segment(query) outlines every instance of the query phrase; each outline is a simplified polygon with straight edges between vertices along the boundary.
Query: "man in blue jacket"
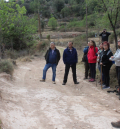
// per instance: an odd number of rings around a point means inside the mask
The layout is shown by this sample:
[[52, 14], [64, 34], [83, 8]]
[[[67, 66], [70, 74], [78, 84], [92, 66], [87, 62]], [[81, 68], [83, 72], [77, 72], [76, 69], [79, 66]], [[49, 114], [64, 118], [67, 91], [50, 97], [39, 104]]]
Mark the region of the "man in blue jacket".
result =
[[45, 55], [46, 64], [43, 70], [43, 76], [41, 80], [39, 81], [44, 82], [45, 82], [46, 78], [46, 74], [48, 69], [51, 67], [53, 72], [53, 77], [52, 78], [53, 84], [56, 84], [55, 80], [56, 76], [56, 68], [59, 62], [60, 58], [60, 54], [59, 50], [55, 47], [55, 43], [53, 42], [51, 42], [50, 45], [50, 47], [47, 51]]
[[76, 71], [76, 65], [78, 61], [77, 51], [76, 50], [73, 46], [73, 42], [68, 42], [68, 47], [64, 50], [63, 57], [63, 61], [65, 65], [65, 71], [63, 83], [64, 86], [67, 82], [68, 75], [70, 67], [72, 68], [73, 78], [74, 84], [79, 84], [79, 82], [77, 82]]

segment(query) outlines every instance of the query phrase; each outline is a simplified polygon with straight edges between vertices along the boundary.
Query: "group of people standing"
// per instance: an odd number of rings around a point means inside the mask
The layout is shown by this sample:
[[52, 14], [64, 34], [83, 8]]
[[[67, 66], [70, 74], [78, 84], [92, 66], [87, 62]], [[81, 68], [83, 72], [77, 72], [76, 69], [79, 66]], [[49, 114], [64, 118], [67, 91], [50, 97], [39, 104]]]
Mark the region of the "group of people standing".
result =
[[[64, 76], [63, 83], [62, 85], [66, 85], [67, 81], [70, 68], [72, 69], [73, 77], [74, 84], [79, 84], [78, 80], [77, 82], [76, 69], [76, 65], [78, 61], [78, 57], [76, 49], [73, 46], [73, 42], [68, 42], [68, 47], [64, 50], [63, 55], [63, 61], [65, 65], [65, 72]], [[56, 76], [56, 68], [59, 62], [60, 58], [60, 54], [59, 50], [55, 47], [55, 43], [53, 42], [51, 42], [50, 45], [49, 51], [48, 49], [45, 55], [46, 64], [43, 70], [43, 76], [41, 80], [39, 81], [44, 82], [45, 82], [46, 78], [46, 74], [48, 69], [51, 67], [53, 72], [53, 76], [52, 78], [53, 84], [56, 84], [55, 80]]]
[[112, 51], [110, 49], [110, 44], [108, 42], [108, 36], [111, 34], [105, 30], [107, 29], [104, 29], [102, 33], [98, 36], [102, 36], [102, 42], [99, 47], [98, 49], [96, 46], [95, 41], [91, 40], [92, 41], [88, 42], [88, 46], [84, 48], [83, 52], [84, 52], [83, 60], [85, 63], [85, 78], [83, 79], [88, 79], [88, 74], [90, 79], [89, 82], [94, 82], [96, 77], [96, 63], [97, 65], [99, 70], [102, 75], [102, 77], [100, 81], [100, 82], [102, 81], [103, 90], [104, 89], [110, 88], [110, 83], [109, 85], [110, 79], [109, 72], [111, 67], [113, 63], [110, 59], [113, 55]]
[[[110, 33], [105, 30], [107, 29], [104, 29], [102, 33], [98, 36], [101, 36], [102, 38], [102, 42], [99, 46], [99, 48], [96, 47], [96, 44], [94, 40], [90, 40], [92, 41], [88, 42], [88, 46], [84, 48], [84, 55], [82, 60], [85, 64], [85, 78], [83, 79], [89, 79], [89, 82], [94, 82], [96, 77], [96, 63], [97, 65], [99, 70], [101, 74], [101, 78], [100, 82], [102, 82], [103, 89], [107, 89], [110, 88], [110, 69], [114, 62], [115, 62], [117, 75], [119, 89], [119, 93], [118, 93], [120, 96], [120, 40], [118, 40], [118, 48], [114, 56], [110, 48], [110, 45], [108, 41], [108, 36], [109, 38]], [[76, 69], [76, 65], [78, 61], [77, 51], [76, 50], [73, 46], [73, 42], [68, 42], [68, 45], [66, 49], [64, 50], [63, 55], [63, 61], [65, 65], [65, 72], [64, 76], [63, 83], [62, 85], [66, 85], [69, 72], [70, 67], [72, 69], [73, 77], [74, 84], [79, 84], [79, 82], [77, 80]], [[56, 76], [56, 68], [59, 62], [61, 56], [59, 50], [55, 47], [55, 43], [51, 41], [50, 46], [45, 55], [46, 64], [43, 70], [43, 76], [41, 80], [40, 81], [45, 83], [47, 70], [51, 67], [53, 72], [53, 74], [52, 78], [53, 84], [56, 84], [55, 80]], [[116, 122], [111, 122], [112, 126], [115, 127], [120, 127], [120, 121]]]
[[[100, 82], [102, 82], [103, 89], [107, 89], [110, 88], [110, 72], [109, 74], [112, 65], [115, 61], [118, 80], [119, 87], [120, 85], [120, 40], [118, 40], [118, 49], [114, 56], [110, 48], [110, 44], [108, 42], [108, 38], [110, 34], [110, 33], [105, 30], [107, 29], [104, 29], [102, 33], [98, 36], [101, 36], [102, 38], [102, 42], [99, 46], [99, 48], [96, 47], [96, 44], [94, 40], [90, 40], [92, 41], [88, 42], [88, 46], [84, 48], [84, 55], [82, 60], [85, 62], [85, 78], [83, 79], [89, 79], [89, 82], [94, 82], [96, 77], [96, 63], [97, 65], [99, 70], [102, 76]], [[63, 85], [66, 85], [70, 68], [72, 69], [73, 77], [74, 84], [79, 84], [79, 82], [77, 80], [76, 69], [76, 65], [78, 61], [78, 58], [77, 51], [73, 46], [73, 42], [68, 42], [68, 45], [66, 49], [64, 50], [63, 55], [63, 61], [65, 65], [65, 72], [63, 80]], [[46, 64], [43, 70], [43, 76], [41, 80], [40, 81], [45, 83], [47, 70], [51, 67], [53, 72], [53, 74], [52, 78], [53, 84], [56, 84], [55, 80], [56, 76], [56, 68], [59, 62], [61, 56], [59, 50], [55, 47], [55, 43], [53, 42], [50, 43], [50, 47], [47, 51], [45, 55]]]

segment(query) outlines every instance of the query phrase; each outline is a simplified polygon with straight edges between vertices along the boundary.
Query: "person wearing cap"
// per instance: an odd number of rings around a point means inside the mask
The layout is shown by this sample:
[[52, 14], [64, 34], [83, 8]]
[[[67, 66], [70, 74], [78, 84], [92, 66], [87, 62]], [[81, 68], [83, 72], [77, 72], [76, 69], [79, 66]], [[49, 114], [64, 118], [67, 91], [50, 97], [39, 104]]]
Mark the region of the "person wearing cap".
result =
[[113, 55], [115, 56], [111, 56], [110, 60], [113, 61], [115, 61], [116, 69], [117, 76], [119, 88], [119, 96], [120, 94], [120, 38], [118, 41], [118, 48], [115, 54]]
[[103, 37], [102, 38], [102, 42], [107, 41], [108, 43], [108, 39], [109, 35], [110, 35], [112, 34], [106, 31], [108, 30], [104, 29], [103, 31], [99, 36]]
[[77, 82], [76, 69], [76, 65], [78, 61], [77, 51], [76, 50], [73, 46], [73, 42], [68, 42], [68, 47], [64, 50], [63, 55], [63, 61], [65, 65], [65, 71], [63, 83], [62, 85], [65, 85], [67, 82], [68, 75], [70, 67], [72, 68], [73, 78], [74, 84], [79, 84], [79, 82]]
[[56, 76], [56, 68], [60, 59], [60, 54], [59, 50], [55, 47], [55, 43], [53, 42], [51, 42], [50, 45], [50, 47], [47, 51], [45, 55], [46, 64], [43, 70], [43, 75], [42, 80], [39, 81], [44, 82], [45, 82], [46, 78], [46, 74], [48, 69], [51, 67], [52, 69], [53, 74], [52, 78], [53, 84], [56, 84], [55, 80]]
[[110, 49], [110, 44], [106, 41], [107, 42], [103, 42], [103, 47], [104, 49], [102, 53], [101, 54], [100, 61], [100, 65], [102, 65], [102, 70], [104, 77], [104, 82], [103, 89], [109, 89], [110, 87], [110, 82], [109, 84], [110, 80], [110, 76], [109, 75], [110, 69], [112, 65], [112, 61], [109, 60], [110, 57], [114, 55], [113, 54], [111, 50]]

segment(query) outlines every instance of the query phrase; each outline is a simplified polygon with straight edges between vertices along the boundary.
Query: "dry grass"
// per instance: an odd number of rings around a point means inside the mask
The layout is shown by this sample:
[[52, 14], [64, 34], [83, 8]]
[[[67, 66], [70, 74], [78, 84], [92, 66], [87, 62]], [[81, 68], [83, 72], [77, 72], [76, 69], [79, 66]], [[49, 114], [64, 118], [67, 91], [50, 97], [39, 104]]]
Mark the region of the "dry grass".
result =
[[2, 124], [1, 120], [0, 119], [0, 129], [3, 129], [1, 128]]
[[18, 61], [23, 62], [32, 62], [32, 59], [31, 61], [30, 56], [25, 56], [27, 57], [22, 57], [18, 58]]
[[12, 62], [9, 60], [1, 60], [0, 65], [0, 73], [3, 73], [4, 72], [8, 74], [13, 75], [14, 69]]
[[116, 85], [118, 85], [117, 77], [116, 72], [116, 67], [117, 66], [113, 65], [110, 71], [110, 86], [113, 88], [115, 88]]

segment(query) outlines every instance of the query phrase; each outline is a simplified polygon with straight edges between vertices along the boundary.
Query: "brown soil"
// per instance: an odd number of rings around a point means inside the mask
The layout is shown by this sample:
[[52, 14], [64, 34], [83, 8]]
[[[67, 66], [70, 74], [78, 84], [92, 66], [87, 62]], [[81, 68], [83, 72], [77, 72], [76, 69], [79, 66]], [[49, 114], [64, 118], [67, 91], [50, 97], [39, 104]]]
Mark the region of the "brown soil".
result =
[[[14, 81], [8, 81], [4, 78], [0, 78], [0, 89], [2, 98], [0, 98], [0, 118], [2, 122], [4, 129], [112, 129], [111, 122], [114, 121], [120, 120], [120, 102], [115, 94], [107, 94], [106, 90], [102, 91], [99, 84], [96, 88], [96, 83], [89, 83], [88, 80], [86, 81], [83, 80], [84, 75], [83, 71], [85, 70], [79, 64], [77, 67], [77, 71], [78, 81], [81, 83], [78, 85], [74, 85], [72, 78], [72, 74], [70, 70], [68, 79], [68, 83], [64, 86], [62, 84], [64, 73], [64, 65], [62, 59], [61, 59], [57, 69], [56, 85], [52, 83], [51, 78], [52, 80], [52, 73], [51, 69], [48, 69], [46, 82], [42, 82], [38, 81], [42, 78], [42, 73], [45, 62], [44, 58], [36, 58], [30, 62], [22, 63], [18, 62], [18, 67], [14, 73]], [[62, 51], [63, 48], [58, 47]]]

